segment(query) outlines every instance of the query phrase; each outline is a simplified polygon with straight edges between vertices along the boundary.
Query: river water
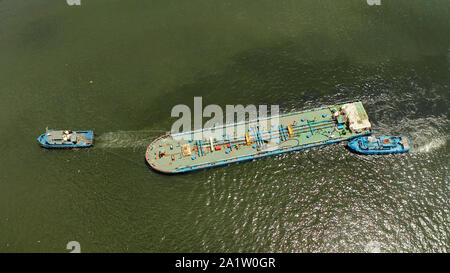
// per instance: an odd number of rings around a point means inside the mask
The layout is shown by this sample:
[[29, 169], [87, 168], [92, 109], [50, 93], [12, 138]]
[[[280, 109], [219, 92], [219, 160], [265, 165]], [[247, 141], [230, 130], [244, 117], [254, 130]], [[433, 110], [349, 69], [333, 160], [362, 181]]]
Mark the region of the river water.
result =
[[[189, 1], [81, 0], [81, 5], [69, 6], [64, 0], [0, 0], [0, 252], [65, 252], [68, 241], [79, 241], [82, 252], [448, 252], [450, 248], [449, 159], [450, 11], [450, 1], [381, 0], [381, 5], [369, 6], [365, 0], [335, 1], [229, 1], [193, 0]], [[170, 111], [177, 104], [193, 105], [193, 96], [203, 96], [203, 104], [280, 105], [280, 111], [284, 113], [356, 99], [363, 101], [377, 135], [408, 135], [413, 147], [409, 154], [382, 156], [362, 156], [351, 153], [341, 144], [176, 176], [167, 176], [152, 171], [144, 162], [145, 149], [152, 140], [170, 129], [173, 122]], [[95, 147], [85, 150], [44, 150], [37, 145], [35, 138], [47, 128], [94, 129], [97, 135]]]

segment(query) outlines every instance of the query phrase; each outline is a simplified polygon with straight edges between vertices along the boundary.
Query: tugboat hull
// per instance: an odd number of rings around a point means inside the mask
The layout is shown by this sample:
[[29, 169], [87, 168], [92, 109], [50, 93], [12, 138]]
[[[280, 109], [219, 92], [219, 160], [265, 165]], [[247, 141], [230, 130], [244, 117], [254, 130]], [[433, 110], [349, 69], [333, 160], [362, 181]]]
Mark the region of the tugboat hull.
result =
[[89, 130], [87, 131], [62, 131], [48, 130], [47, 132], [39, 136], [37, 140], [41, 147], [52, 149], [75, 148], [84, 148], [93, 146], [94, 140], [94, 132]]
[[382, 136], [378, 137], [370, 136], [368, 137], [360, 137], [353, 140], [348, 143], [348, 147], [354, 151], [361, 154], [389, 154], [409, 152], [410, 150], [410, 146], [409, 139], [404, 136]]

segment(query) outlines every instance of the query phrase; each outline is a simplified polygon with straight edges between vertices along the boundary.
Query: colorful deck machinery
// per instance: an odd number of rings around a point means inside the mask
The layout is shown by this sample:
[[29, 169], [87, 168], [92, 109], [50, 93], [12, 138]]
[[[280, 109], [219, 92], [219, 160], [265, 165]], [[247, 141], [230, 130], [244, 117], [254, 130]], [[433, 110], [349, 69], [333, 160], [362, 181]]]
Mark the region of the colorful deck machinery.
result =
[[186, 172], [231, 164], [296, 151], [332, 144], [371, 134], [371, 123], [362, 103], [358, 100], [304, 111], [285, 114], [262, 119], [229, 124], [193, 131], [164, 135], [156, 139], [148, 146], [145, 156], [146, 160], [151, 167], [157, 171], [170, 174]]

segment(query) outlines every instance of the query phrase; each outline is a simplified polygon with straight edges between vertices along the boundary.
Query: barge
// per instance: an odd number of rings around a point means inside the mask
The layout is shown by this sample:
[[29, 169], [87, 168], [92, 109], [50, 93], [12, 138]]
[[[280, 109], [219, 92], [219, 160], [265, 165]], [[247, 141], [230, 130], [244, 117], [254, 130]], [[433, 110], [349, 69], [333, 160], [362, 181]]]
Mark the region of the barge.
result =
[[[148, 146], [145, 156], [147, 163], [156, 171], [169, 174], [181, 173], [215, 167], [307, 149], [350, 140], [355, 138], [372, 134], [370, 121], [362, 102], [358, 101], [349, 102], [255, 120], [219, 126], [193, 131], [164, 135], [157, 138]], [[221, 132], [219, 136], [216, 132]]]

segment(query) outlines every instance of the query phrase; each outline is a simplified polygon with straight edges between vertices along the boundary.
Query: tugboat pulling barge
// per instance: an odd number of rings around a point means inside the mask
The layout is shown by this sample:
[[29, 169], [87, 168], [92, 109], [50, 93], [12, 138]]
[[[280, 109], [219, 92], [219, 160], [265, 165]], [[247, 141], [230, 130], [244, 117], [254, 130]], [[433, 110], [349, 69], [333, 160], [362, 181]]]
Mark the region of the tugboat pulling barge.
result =
[[90, 130], [84, 131], [60, 130], [46, 130], [46, 132], [38, 137], [37, 140], [42, 147], [50, 149], [73, 148], [79, 148], [90, 147], [93, 145], [94, 137], [94, 132]]
[[[145, 157], [149, 165], [157, 171], [170, 174], [187, 172], [197, 170], [220, 166], [296, 151], [322, 146], [349, 140], [355, 138], [372, 134], [370, 120], [360, 100], [346, 103], [329, 106], [262, 119], [255, 121], [248, 121], [241, 123], [227, 124], [219, 127], [207, 128], [197, 131], [192, 131], [174, 134], [166, 134], [156, 139], [148, 146]], [[228, 135], [224, 133], [221, 138], [194, 140], [194, 134], [207, 132], [212, 130], [221, 129], [226, 132], [226, 128], [232, 126], [245, 126], [245, 136]], [[260, 125], [262, 120], [267, 122], [267, 127]], [[278, 118], [278, 124], [271, 123], [274, 118]]]

